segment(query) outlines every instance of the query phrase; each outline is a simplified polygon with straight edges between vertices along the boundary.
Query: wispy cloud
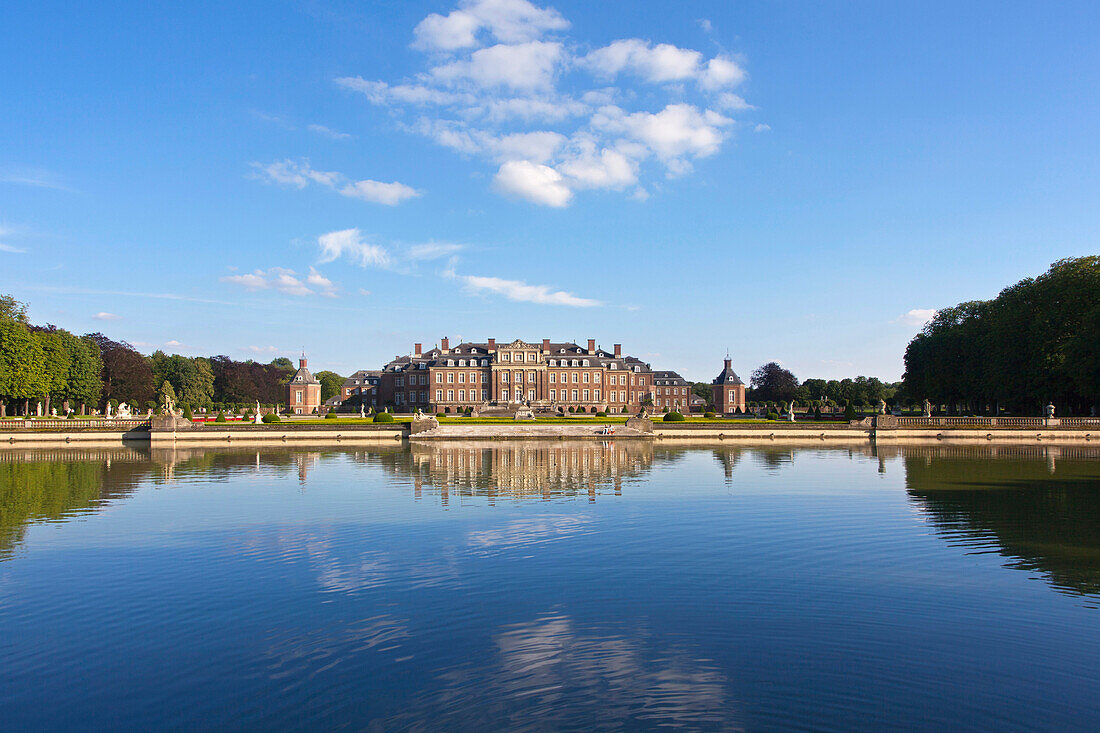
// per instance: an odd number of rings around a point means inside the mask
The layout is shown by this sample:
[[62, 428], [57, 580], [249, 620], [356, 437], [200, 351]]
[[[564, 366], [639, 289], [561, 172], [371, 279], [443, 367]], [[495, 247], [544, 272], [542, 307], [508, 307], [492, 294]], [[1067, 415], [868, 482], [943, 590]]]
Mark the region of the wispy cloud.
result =
[[102, 321], [112, 321], [121, 320], [123, 316], [108, 312], [102, 311], [91, 315], [92, 319]]
[[351, 139], [353, 135], [335, 130], [323, 125], [317, 124], [309, 124], [307, 127], [308, 130], [315, 133], [334, 140], [346, 140]]
[[270, 354], [277, 353], [280, 349], [275, 346], [262, 346], [250, 345], [243, 348], [243, 350], [251, 353], [260, 354]]
[[[348, 76], [335, 79], [336, 84], [364, 95], [371, 103], [411, 112], [416, 118], [402, 127], [462, 154], [481, 158], [496, 167], [492, 188], [505, 195], [556, 208], [567, 207], [581, 190], [633, 191], [655, 169], [670, 178], [690, 174], [694, 160], [717, 154], [735, 127], [727, 115], [753, 109], [735, 90], [748, 77], [742, 59], [723, 52], [709, 57], [698, 50], [636, 38], [618, 39], [603, 47], [579, 51], [584, 46], [562, 35], [571, 25], [557, 10], [524, 0], [461, 0], [450, 13], [431, 13], [415, 27], [412, 47], [425, 52], [423, 71], [393, 82]], [[710, 21], [698, 21], [705, 32], [711, 32]]]
[[17, 254], [20, 253], [25, 253], [26, 249], [0, 242], [0, 252], [13, 253]]
[[273, 290], [287, 295], [298, 296], [320, 295], [327, 297], [336, 297], [336, 288], [334, 284], [311, 266], [309, 274], [300, 278], [292, 269], [273, 267], [267, 270], [256, 270], [247, 274], [223, 276], [220, 281], [241, 286], [251, 292], [266, 290]]
[[467, 292], [474, 294], [493, 294], [500, 295], [511, 301], [550, 305], [576, 307], [593, 307], [603, 305], [601, 301], [580, 297], [568, 291], [556, 290], [546, 285], [532, 285], [523, 281], [503, 279], [496, 277], [458, 275], [451, 268], [443, 275], [456, 279], [462, 283]]
[[317, 241], [320, 252], [319, 263], [327, 263], [344, 258], [362, 267], [376, 266], [385, 267], [391, 263], [391, 259], [388, 253], [382, 246], [366, 241], [360, 230], [356, 228], [330, 232], [319, 236]]
[[75, 191], [60, 176], [48, 170], [33, 168], [8, 168], [0, 171], [0, 183], [50, 189], [71, 192]]
[[302, 189], [312, 184], [322, 185], [335, 191], [344, 196], [389, 206], [395, 206], [406, 200], [420, 196], [421, 192], [405, 184], [394, 182], [387, 183], [369, 179], [354, 181], [338, 172], [327, 172], [313, 169], [308, 160], [295, 161], [287, 159], [266, 164], [255, 162], [250, 163], [256, 177], [265, 182]]
[[894, 322], [899, 322], [909, 326], [922, 327], [937, 314], [937, 309], [912, 309], [897, 318]]

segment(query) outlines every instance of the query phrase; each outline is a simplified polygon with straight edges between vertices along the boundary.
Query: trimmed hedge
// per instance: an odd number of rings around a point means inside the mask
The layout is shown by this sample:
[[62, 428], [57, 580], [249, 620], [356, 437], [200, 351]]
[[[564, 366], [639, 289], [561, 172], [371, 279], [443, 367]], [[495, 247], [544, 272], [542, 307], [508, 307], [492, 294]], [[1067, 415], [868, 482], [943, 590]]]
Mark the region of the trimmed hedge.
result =
[[215, 420], [216, 423], [226, 423], [227, 421], [226, 417], [224, 412], [219, 411]]
[[704, 413], [704, 417], [708, 419], [712, 419], [715, 418], [716, 414], [712, 411], [708, 411]]
[[773, 411], [769, 411], [766, 415], [767, 420], [775, 421], [779, 420], [779, 414]]
[[667, 413], [662, 418], [664, 422], [681, 422], [685, 420], [684, 415], [675, 411], [671, 411]]
[[281, 422], [281, 418], [277, 415], [273, 413], [269, 413], [264, 415], [261, 419], [263, 423], [268, 424], [277, 423]]
[[394, 418], [390, 413], [386, 412], [382, 412], [376, 414], [373, 419], [373, 423], [394, 423]]
[[330, 410], [330, 411], [325, 414], [325, 419], [335, 419], [338, 417], [337, 416], [336, 412]]

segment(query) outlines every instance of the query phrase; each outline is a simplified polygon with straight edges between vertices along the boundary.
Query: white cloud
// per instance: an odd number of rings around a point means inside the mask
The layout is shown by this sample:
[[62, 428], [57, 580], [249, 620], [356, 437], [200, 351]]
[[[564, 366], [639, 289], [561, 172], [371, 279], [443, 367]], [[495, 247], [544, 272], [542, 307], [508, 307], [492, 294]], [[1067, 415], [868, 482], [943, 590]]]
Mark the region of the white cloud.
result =
[[573, 181], [574, 185], [579, 188], [605, 188], [620, 189], [637, 182], [636, 163], [620, 152], [604, 148], [597, 153], [593, 141], [585, 141], [583, 148], [578, 154], [560, 164], [558, 170]]
[[107, 312], [99, 312], [91, 316], [93, 320], [107, 321], [111, 321], [120, 320], [122, 317], [116, 314], [111, 313]]
[[501, 295], [512, 301], [533, 303], [547, 305], [559, 305], [575, 307], [590, 307], [602, 305], [600, 301], [580, 297], [565, 291], [555, 291], [544, 285], [530, 285], [522, 281], [504, 279], [493, 277], [471, 276], [457, 276], [469, 292], [477, 294], [487, 292]]
[[899, 322], [909, 326], [922, 327], [935, 316], [938, 311], [935, 309], [912, 309], [895, 320], [895, 322]]
[[709, 34], [713, 31], [713, 27], [712, 22], [708, 19], [703, 18], [696, 21], [700, 27], [704, 32]]
[[295, 161], [287, 159], [264, 165], [257, 162], [250, 163], [257, 177], [269, 183], [291, 186], [300, 189], [314, 183], [333, 189], [344, 196], [389, 206], [394, 206], [408, 199], [420, 196], [421, 192], [407, 185], [396, 182], [387, 183], [368, 179], [357, 181], [351, 181], [341, 173], [320, 171], [313, 169], [308, 160]]
[[309, 124], [306, 129], [334, 140], [345, 140], [353, 138], [351, 134], [340, 132], [323, 125], [317, 124]]
[[[644, 182], [655, 173], [677, 178], [693, 171], [693, 161], [719, 152], [734, 124], [727, 115], [753, 109], [734, 89], [748, 78], [740, 58], [724, 52], [711, 56], [694, 49], [636, 38], [619, 39], [583, 54], [576, 51], [585, 45], [558, 34], [570, 25], [556, 10], [524, 0], [461, 0], [447, 12], [428, 15], [415, 29], [413, 47], [427, 52], [421, 71], [392, 83], [355, 76], [337, 77], [336, 84], [365, 95], [371, 103], [392, 108], [396, 127], [429, 138], [437, 144], [498, 168], [491, 180], [496, 191], [550, 207], [566, 207], [579, 191], [592, 189], [619, 190], [640, 200], [656, 189]], [[268, 173], [268, 177], [300, 186], [313, 182], [309, 172], [283, 168]], [[330, 185], [349, 196], [361, 189], [342, 180]], [[393, 187], [394, 200], [420, 192]], [[380, 200], [380, 189], [372, 185], [373, 200]], [[709, 33], [710, 21], [697, 21]]]
[[220, 281], [239, 285], [250, 291], [273, 290], [284, 294], [296, 296], [305, 296], [317, 294], [329, 297], [335, 297], [335, 287], [332, 282], [325, 278], [313, 268], [305, 279], [299, 278], [293, 270], [279, 267], [273, 267], [266, 271], [260, 269], [248, 274], [224, 276]]
[[280, 350], [276, 347], [271, 345], [265, 346], [249, 345], [243, 349], [251, 353], [262, 354], [267, 354], [276, 353]]
[[506, 43], [518, 43], [536, 39], [551, 31], [563, 30], [569, 27], [569, 23], [553, 8], [540, 8], [525, 0], [467, 0], [446, 16], [434, 13], [426, 17], [414, 29], [414, 47], [428, 50], [451, 51], [478, 46], [477, 33], [483, 29], [497, 40]]
[[766, 124], [761, 123], [756, 125], [752, 130], [757, 133], [766, 132], [771, 130], [770, 126]]
[[25, 253], [27, 250], [15, 246], [0, 242], [0, 252], [15, 253]]
[[420, 192], [409, 186], [396, 182], [387, 183], [371, 180], [364, 180], [349, 183], [339, 189], [340, 195], [389, 206], [394, 206], [408, 199], [420, 196]]
[[182, 342], [172, 339], [165, 342], [165, 346], [176, 347], [183, 346]]
[[359, 295], [364, 296], [369, 296], [371, 293], [371, 291], [361, 288], [360, 287], [357, 291]]
[[615, 133], [624, 134], [645, 144], [661, 159], [669, 159], [687, 155], [698, 158], [708, 156], [717, 152], [724, 138], [721, 128], [731, 124], [732, 120], [711, 110], [702, 111], [689, 104], [670, 104], [658, 113], [638, 112], [626, 115], [619, 107], [610, 106], [602, 108], [593, 119], [593, 126]]
[[548, 88], [552, 86], [558, 65], [564, 60], [563, 45], [556, 42], [532, 41], [527, 43], [512, 45], [500, 44], [473, 52], [468, 60], [458, 60], [434, 68], [431, 72], [433, 78], [447, 84], [471, 83], [477, 87], [488, 88], [501, 87], [524, 90]]
[[319, 263], [331, 262], [343, 257], [362, 267], [375, 266], [384, 267], [389, 265], [391, 260], [385, 249], [378, 245], [365, 241], [359, 229], [353, 228], [344, 230], [329, 232], [318, 237], [318, 245], [320, 249]]
[[647, 81], [656, 83], [689, 79], [699, 76], [702, 57], [700, 52], [688, 49], [682, 49], [670, 44], [651, 45], [647, 42], [636, 38], [615, 41], [605, 47], [594, 50], [581, 59], [581, 63], [608, 80], [624, 72], [634, 73]]
[[407, 250], [407, 256], [413, 260], [420, 261], [433, 260], [451, 256], [465, 248], [461, 245], [452, 243], [441, 243], [432, 242], [422, 244], [414, 245]]
[[505, 162], [500, 168], [494, 178], [494, 185], [497, 190], [503, 193], [520, 197], [536, 203], [554, 207], [563, 207], [569, 204], [573, 194], [565, 183], [562, 174], [548, 166], [521, 160]]

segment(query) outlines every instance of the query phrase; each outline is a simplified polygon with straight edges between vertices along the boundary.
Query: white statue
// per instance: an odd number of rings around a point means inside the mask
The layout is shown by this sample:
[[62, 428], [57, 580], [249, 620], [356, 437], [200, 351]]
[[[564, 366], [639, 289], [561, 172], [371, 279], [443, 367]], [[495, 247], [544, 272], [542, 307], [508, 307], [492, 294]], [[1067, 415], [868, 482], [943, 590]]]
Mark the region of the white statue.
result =
[[121, 402], [118, 407], [118, 417], [123, 418], [131, 418], [131, 412], [130, 408], [127, 403]]
[[928, 399], [923, 400], [923, 417], [932, 417], [932, 406]]
[[1054, 418], [1055, 412], [1055, 406], [1051, 403], [1046, 406], [1046, 418], [1050, 419]]
[[366, 416], [365, 413], [364, 407], [361, 403], [360, 408], [360, 418], [364, 420]]
[[260, 404], [258, 400], [256, 402], [256, 410], [254, 420], [254, 424], [262, 424], [262, 421], [260, 411]]
[[106, 405], [105, 417], [108, 419], [113, 419], [112, 411], [112, 407], [109, 401]]
[[795, 406], [793, 400], [789, 403], [788, 410], [788, 422], [795, 422]]
[[51, 409], [51, 416], [57, 418], [58, 414], [56, 407], [52, 408]]
[[878, 414], [883, 415], [887, 414], [887, 407], [885, 402], [882, 398], [878, 402]]

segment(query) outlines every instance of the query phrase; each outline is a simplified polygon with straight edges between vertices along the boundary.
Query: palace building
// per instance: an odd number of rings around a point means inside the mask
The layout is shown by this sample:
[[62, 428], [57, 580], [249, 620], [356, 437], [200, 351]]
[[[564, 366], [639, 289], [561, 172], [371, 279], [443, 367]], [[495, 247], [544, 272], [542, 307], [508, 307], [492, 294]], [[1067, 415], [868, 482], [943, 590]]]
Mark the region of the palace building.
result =
[[301, 359], [299, 368], [292, 377], [287, 385], [287, 409], [292, 414], [313, 414], [317, 412], [321, 404], [321, 384], [311, 373], [307, 367], [307, 361], [304, 354]]
[[659, 411], [666, 409], [686, 414], [691, 410], [691, 384], [674, 371], [656, 371], [654, 375], [654, 405]]
[[655, 373], [648, 364], [635, 357], [622, 354], [621, 345], [615, 344], [611, 352], [598, 348], [593, 338], [584, 346], [571, 342], [552, 342], [548, 339], [533, 343], [517, 340], [505, 343], [490, 339], [485, 342], [463, 342], [452, 347], [445, 337], [437, 347], [425, 351], [418, 342], [409, 355], [396, 357], [383, 367], [377, 388], [377, 405], [393, 407], [397, 411], [459, 412], [489, 404], [516, 405], [529, 403], [534, 408], [582, 411], [638, 412], [643, 405], [656, 405]]
[[731, 364], [731, 360], [728, 356], [724, 361], [724, 368], [711, 384], [713, 403], [717, 412], [723, 414], [744, 413], [746, 408], [746, 389], [744, 383], [733, 370]]

